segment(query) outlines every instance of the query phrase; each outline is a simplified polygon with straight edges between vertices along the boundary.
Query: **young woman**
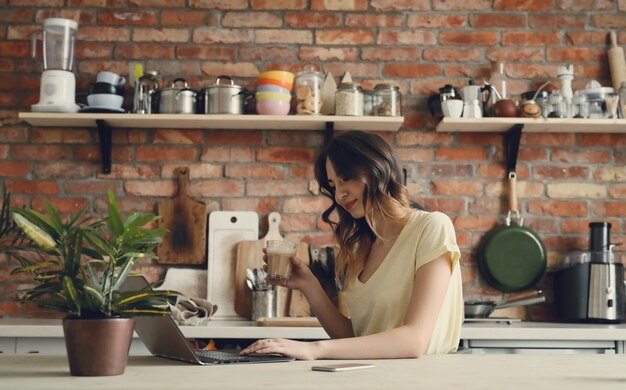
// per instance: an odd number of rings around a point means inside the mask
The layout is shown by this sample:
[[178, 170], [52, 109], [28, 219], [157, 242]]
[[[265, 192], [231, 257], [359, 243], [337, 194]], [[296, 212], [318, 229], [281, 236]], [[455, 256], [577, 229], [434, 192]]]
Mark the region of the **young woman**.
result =
[[451, 220], [442, 213], [411, 209], [409, 205], [408, 190], [401, 184], [402, 172], [398, 160], [388, 143], [381, 137], [372, 133], [353, 131], [337, 135], [318, 157], [315, 164], [315, 174], [322, 194], [333, 200], [331, 207], [323, 213], [323, 220], [331, 225], [339, 247], [336, 263], [336, 275], [343, 275], [343, 283], [347, 288], [350, 319], [341, 314], [326, 294], [309, 267], [297, 258], [292, 258], [292, 274], [287, 282], [270, 281], [303, 292], [313, 311], [331, 339], [313, 342], [301, 342], [284, 339], [259, 340], [242, 351], [243, 355], [251, 353], [279, 353], [303, 360], [320, 359], [351, 359], [414, 358], [427, 354], [448, 353], [456, 350], [459, 340], [463, 314], [462, 286], [459, 262], [460, 254]]

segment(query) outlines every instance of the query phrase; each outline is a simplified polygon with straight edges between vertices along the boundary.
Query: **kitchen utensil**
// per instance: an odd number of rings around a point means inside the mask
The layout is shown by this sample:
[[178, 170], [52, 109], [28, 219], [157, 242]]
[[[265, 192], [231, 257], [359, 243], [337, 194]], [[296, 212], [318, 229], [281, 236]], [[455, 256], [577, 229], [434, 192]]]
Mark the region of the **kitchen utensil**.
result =
[[163, 237], [157, 248], [158, 262], [162, 264], [203, 264], [206, 258], [206, 220], [207, 212], [205, 203], [191, 198], [188, 193], [189, 181], [189, 167], [182, 167], [177, 169], [178, 177], [178, 194], [173, 198], [158, 203], [158, 212], [160, 216], [159, 226], [169, 230]]
[[100, 71], [96, 76], [96, 78], [97, 82], [101, 82], [108, 83], [115, 85], [116, 87], [120, 87], [122, 86], [126, 83], [126, 79], [123, 77], [113, 72], [107, 71]]
[[189, 88], [189, 85], [185, 79], [181, 78], [177, 78], [172, 82], [171, 87], [161, 89], [156, 91], [155, 95], [158, 101], [159, 113], [192, 114], [196, 113], [196, 106], [197, 92]]
[[617, 44], [617, 39], [615, 31], [610, 31], [610, 40], [611, 46], [608, 50], [608, 57], [611, 76], [613, 89], [616, 91], [620, 88], [622, 82], [626, 82], [626, 61], [624, 52], [623, 48], [619, 47]]
[[245, 240], [255, 240], [258, 236], [258, 216], [256, 212], [246, 211], [214, 211], [209, 216], [208, 241], [209, 250], [207, 281], [208, 294], [207, 299], [211, 302], [218, 305], [220, 309], [213, 318], [226, 319], [242, 319], [235, 307], [236, 291], [240, 283], [242, 288], [245, 288], [245, 268], [255, 268], [246, 266], [236, 273], [238, 256], [238, 243]]
[[323, 115], [333, 115], [335, 112], [335, 95], [337, 88], [337, 84], [331, 72], [328, 72], [325, 76], [320, 92], [322, 103], [320, 113]]
[[[200, 112], [206, 114], [243, 114], [244, 110], [244, 105], [246, 97], [245, 90], [240, 86], [235, 84], [233, 80], [228, 76], [221, 75], [216, 78], [216, 83], [203, 89], [200, 94], [201, 97], [200, 102], [201, 107]], [[227, 81], [226, 85], [223, 81]]]
[[156, 91], [160, 89], [160, 83], [157, 71], [147, 71], [141, 76], [140, 76], [135, 85], [133, 105], [133, 113], [148, 114], [158, 110], [154, 110], [156, 103], [155, 95]]
[[[79, 107], [75, 102], [76, 79], [72, 70], [73, 66], [75, 38], [78, 24], [75, 20], [60, 18], [48, 18], [43, 21], [42, 43], [43, 47], [43, 72], [41, 76], [39, 102], [31, 106], [32, 112], [60, 112], [71, 113], [79, 111]], [[37, 34], [32, 36], [32, 57], [36, 55]]]
[[[501, 224], [490, 230], [480, 241], [477, 254], [479, 270], [487, 282], [492, 286], [502, 291], [509, 292], [515, 292], [525, 290], [537, 283], [544, 273], [547, 263], [547, 251], [541, 239], [534, 231], [524, 226], [518, 208], [516, 193], [516, 174], [515, 169], [521, 133], [521, 125], [517, 125], [505, 134], [505, 143], [509, 188], [509, 210], [505, 224]], [[512, 223], [513, 216], [517, 216], [517, 223]]]
[[493, 311], [500, 309], [522, 306], [530, 305], [545, 302], [545, 296], [540, 296], [538, 297], [528, 298], [506, 301], [502, 303], [497, 303], [493, 301], [469, 301], [464, 304], [465, 317], [472, 318], [485, 318], [490, 316]]
[[496, 101], [492, 108], [494, 117], [516, 117], [518, 109], [514, 101], [510, 99], [501, 99]]
[[[474, 80], [469, 80], [469, 85], [463, 87], [463, 99], [464, 103], [463, 116], [465, 118], [479, 118], [487, 115], [487, 105], [491, 97], [492, 89], [490, 85], [479, 86], [474, 84]], [[487, 92], [486, 98], [483, 96], [485, 91]]]
[[590, 230], [589, 251], [570, 253], [567, 257], [567, 266], [554, 274], [554, 291], [555, 305], [557, 316], [564, 321], [621, 323], [625, 317], [624, 306], [626, 298], [626, 290], [624, 282], [624, 268], [619, 255], [611, 251], [615, 245], [611, 244], [610, 235], [611, 224], [607, 222], [593, 222], [589, 224]]

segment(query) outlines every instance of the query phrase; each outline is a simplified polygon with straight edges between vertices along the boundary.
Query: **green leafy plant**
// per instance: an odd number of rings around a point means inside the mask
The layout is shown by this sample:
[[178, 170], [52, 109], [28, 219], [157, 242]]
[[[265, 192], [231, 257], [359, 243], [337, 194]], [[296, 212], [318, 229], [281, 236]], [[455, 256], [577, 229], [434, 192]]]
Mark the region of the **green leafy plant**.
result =
[[32, 276], [35, 286], [17, 293], [19, 302], [36, 302], [41, 308], [68, 313], [73, 316], [90, 318], [120, 316], [165, 315], [170, 313], [169, 303], [174, 303], [177, 292], [162, 290], [119, 291], [137, 262], [141, 260], [155, 258], [154, 249], [164, 233], [165, 229], [144, 227], [159, 218], [152, 214], [131, 213], [126, 219], [121, 213], [115, 197], [110, 190], [108, 194], [107, 214], [104, 218], [94, 219], [85, 216], [83, 210], [70, 217], [64, 222], [57, 211], [49, 202], [45, 202], [46, 215], [27, 209], [12, 207], [13, 221], [26, 236], [32, 240], [31, 250], [43, 256], [22, 256], [18, 258], [20, 265], [11, 274], [26, 273]]

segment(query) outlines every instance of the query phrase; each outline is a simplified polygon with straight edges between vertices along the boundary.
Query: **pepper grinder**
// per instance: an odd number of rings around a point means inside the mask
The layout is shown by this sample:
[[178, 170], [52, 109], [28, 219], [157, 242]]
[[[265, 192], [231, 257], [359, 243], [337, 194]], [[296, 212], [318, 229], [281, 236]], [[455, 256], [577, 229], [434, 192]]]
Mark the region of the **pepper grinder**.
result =
[[561, 85], [561, 94], [566, 104], [566, 113], [565, 117], [572, 117], [571, 113], [572, 101], [573, 93], [571, 84], [574, 77], [573, 74], [574, 72], [572, 63], [567, 66], [561, 66], [557, 68], [558, 75]]

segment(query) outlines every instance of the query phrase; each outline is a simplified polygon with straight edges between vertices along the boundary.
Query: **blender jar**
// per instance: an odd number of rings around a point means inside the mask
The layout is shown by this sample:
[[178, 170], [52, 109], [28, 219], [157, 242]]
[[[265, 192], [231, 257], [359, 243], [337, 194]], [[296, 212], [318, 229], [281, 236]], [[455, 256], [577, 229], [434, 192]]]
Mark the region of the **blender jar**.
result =
[[[43, 54], [44, 70], [58, 70], [71, 71], [73, 66], [75, 35], [78, 25], [76, 21], [60, 18], [51, 18], [44, 20], [43, 41]], [[36, 36], [34, 36], [32, 41], [36, 41]], [[33, 50], [35, 50], [36, 42], [33, 46]]]

